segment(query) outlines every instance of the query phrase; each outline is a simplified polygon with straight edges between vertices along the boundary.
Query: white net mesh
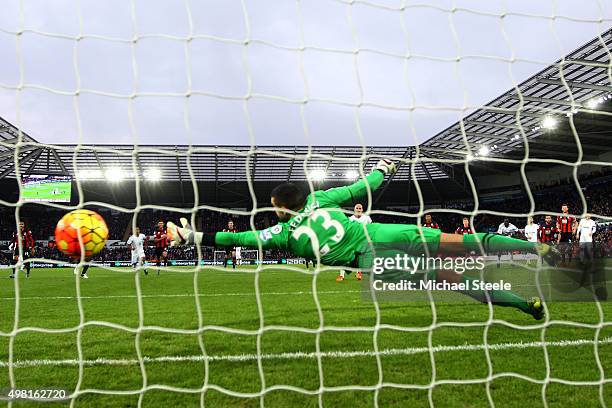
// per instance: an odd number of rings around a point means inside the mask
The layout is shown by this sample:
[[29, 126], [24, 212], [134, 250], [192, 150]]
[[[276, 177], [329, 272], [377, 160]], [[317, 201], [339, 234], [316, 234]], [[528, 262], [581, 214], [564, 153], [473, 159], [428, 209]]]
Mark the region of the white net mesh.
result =
[[[53, 4], [28, 1], [14, 2], [0, 21], [1, 38], [16, 51], [0, 80], [0, 113], [11, 110], [19, 134], [0, 143], [9, 153], [0, 157], [15, 177], [45, 169], [79, 175], [88, 170], [87, 157], [101, 169], [123, 164], [127, 179], [134, 181], [134, 206], [116, 205], [121, 199], [84, 201], [92, 187], [77, 176], [78, 206], [92, 205], [135, 215], [159, 210], [190, 217], [193, 225], [203, 226], [198, 214], [204, 210], [232, 216], [249, 216], [249, 228], [256, 229], [256, 216], [271, 209], [257, 194], [255, 181], [307, 180], [311, 191], [319, 189], [316, 171], [343, 177], [356, 170], [362, 178], [380, 156], [391, 156], [401, 167], [394, 181], [405, 181], [413, 193], [402, 210], [376, 209], [376, 195], [368, 191], [367, 210], [375, 216], [419, 220], [432, 208], [427, 201], [445, 193], [427, 188], [437, 179], [457, 180], [450, 170], [456, 164], [464, 173], [463, 185], [473, 198], [474, 206], [436, 208], [436, 213], [468, 215], [473, 226], [477, 216], [516, 217], [539, 214], [527, 170], [529, 165], [564, 166], [579, 197], [583, 213], [593, 212], [579, 181], [584, 169], [611, 166], [605, 156], [586, 156], [572, 114], [586, 112], [605, 122], [609, 113], [595, 108], [612, 93], [609, 54], [610, 4], [595, 1], [579, 10], [564, 1], [535, 5], [501, 2], [321, 1], [265, 2], [235, 1], [223, 6], [210, 2], [159, 3], [154, 6], [137, 1], [103, 6], [84, 1]], [[146, 286], [140, 273], [134, 274], [135, 325], [96, 319], [96, 313], [86, 312], [83, 282], [75, 278], [75, 293], [65, 298], [76, 301], [79, 319], [57, 329], [23, 323], [21, 279], [14, 279], [13, 325], [0, 333], [7, 342], [1, 367], [7, 368], [7, 387], [20, 388], [17, 371], [39, 367], [78, 366], [76, 380], [67, 387], [71, 407], [86, 395], [138, 395], [138, 406], [144, 405], [147, 393], [158, 391], [195, 395], [202, 407], [212, 391], [265, 406], [268, 396], [282, 390], [314, 398], [314, 405], [342, 405], [328, 395], [365, 392], [370, 405], [391, 405], [406, 398], [400, 391], [424, 392], [429, 405], [446, 405], [435, 397], [436, 390], [452, 385], [481, 386], [489, 406], [506, 405], [495, 396], [494, 386], [499, 380], [516, 379], [533, 385], [544, 407], [559, 385], [597, 389], [590, 403], [605, 406], [608, 378], [602, 352], [610, 353], [609, 321], [599, 301], [582, 321], [548, 317], [542, 323], [525, 325], [499, 318], [491, 305], [484, 321], [440, 320], [436, 303], [430, 300], [431, 321], [410, 323], [410, 319], [385, 322], [385, 305], [376, 301], [367, 304], [374, 321], [335, 324], [326, 318], [333, 290], [325, 282], [329, 269], [318, 265], [314, 272], [292, 265], [281, 266], [285, 273], [307, 278], [315, 321], [278, 324], [278, 317], [269, 315], [263, 299], [292, 291], [261, 288], [268, 267], [258, 264], [251, 272], [257, 324], [250, 328], [210, 323], [206, 304], [216, 293], [204, 292], [201, 275], [220, 268], [199, 265], [178, 272], [193, 275], [192, 294], [158, 294], [157, 300], [185, 296], [194, 300], [196, 317], [194, 328], [162, 327], [145, 323]], [[527, 211], [502, 211], [480, 208], [481, 195], [471, 172], [479, 162], [495, 172], [495, 166], [514, 165], [529, 202]], [[141, 158], [176, 164], [175, 181], [191, 183], [193, 205], [160, 206], [147, 197]], [[20, 336], [31, 334], [76, 334], [76, 358], [63, 360], [18, 360], [14, 354]], [[84, 350], [83, 332], [94, 327], [133, 335], [135, 353], [94, 359]], [[549, 349], [568, 349], [591, 346], [594, 374], [587, 379], [568, 379], [555, 375]], [[539, 123], [547, 117], [568, 120], [576, 152], [559, 152], [559, 158], [538, 156]], [[83, 386], [88, 366], [139, 366], [137, 387], [99, 388]], [[221, 385], [211, 378], [217, 362], [255, 363], [258, 383], [254, 392]], [[212, 198], [219, 186], [203, 195], [199, 181], [240, 180], [247, 184], [247, 210], [221, 209]], [[374, 382], [336, 385], [325, 380], [339, 375], [325, 369], [334, 359], [353, 360], [374, 358]], [[149, 380], [149, 363], [201, 362], [201, 379], [178, 386]], [[526, 85], [520, 80], [596, 36], [584, 55], [598, 47], [598, 59], [577, 63], [579, 55], [561, 59], [545, 79], [559, 91], [554, 96]], [[173, 349], [156, 358], [143, 352], [143, 337], [150, 333], [197, 336], [197, 354]], [[315, 361], [306, 372], [319, 380], [310, 389], [290, 382], [269, 384], [269, 363]], [[493, 352], [541, 349], [544, 369], [530, 374], [494, 365]], [[449, 366], [442, 353], [482, 352], [484, 375], [450, 378], [438, 368]], [[46, 143], [39, 143], [22, 132], [38, 125], [30, 108], [33, 100], [71, 112], [37, 126], [55, 135], [67, 132], [72, 138], [58, 142], [45, 135]], [[255, 339], [254, 353], [209, 354], [207, 339], [211, 332]], [[426, 355], [419, 363], [429, 367], [426, 381], [397, 381], [387, 357]], [[270, 333], [313, 336], [313, 351], [265, 352], [263, 337]], [[58, 78], [29, 76], [28, 66], [54, 63], [44, 48], [61, 41], [64, 60], [70, 61]], [[324, 339], [330, 333], [370, 337], [367, 350], [330, 350]], [[480, 332], [479, 344], [441, 344], [435, 334], [450, 329]], [[539, 341], [502, 341], [490, 331], [538, 332]], [[427, 340], [415, 346], [380, 347], [388, 333]], [[2, 201], [1, 205], [14, 211], [18, 223], [24, 200]], [[549, 328], [571, 328], [570, 337], [548, 336]], [[502, 131], [493, 134], [470, 130], [480, 122]], [[508, 88], [515, 93], [479, 108], [487, 101]], [[41, 17], [46, 12], [66, 22], [57, 26]], [[116, 7], [110, 18], [96, 23], [96, 15]], [[592, 77], [577, 78], [578, 73], [601, 67]], [[119, 138], [117, 144], [101, 145], [106, 135]], [[455, 127], [440, 132], [439, 124], [460, 121]], [[581, 65], [566, 78], [564, 69], [573, 63]], [[181, 23], [165, 18], [165, 12], [175, 17], [180, 8]], [[106, 44], [103, 56], [90, 44]], [[95, 117], [100, 105], [111, 117]], [[594, 213], [600, 220], [610, 220], [610, 213]], [[488, 77], [485, 72], [504, 71], [504, 76]], [[197, 248], [197, 260], [207, 259], [203, 249]], [[330, 135], [347, 135], [330, 143]], [[342, 145], [359, 146], [343, 153]], [[45, 205], [68, 210], [75, 206]], [[460, 119], [478, 113], [469, 123]], [[213, 57], [228, 59], [213, 65]], [[437, 137], [425, 142], [423, 133]], [[399, 395], [382, 396], [389, 389]], [[339, 149], [316, 146], [337, 144]], [[452, 341], [474, 337], [458, 335]], [[222, 291], [223, 297], [240, 296]]]

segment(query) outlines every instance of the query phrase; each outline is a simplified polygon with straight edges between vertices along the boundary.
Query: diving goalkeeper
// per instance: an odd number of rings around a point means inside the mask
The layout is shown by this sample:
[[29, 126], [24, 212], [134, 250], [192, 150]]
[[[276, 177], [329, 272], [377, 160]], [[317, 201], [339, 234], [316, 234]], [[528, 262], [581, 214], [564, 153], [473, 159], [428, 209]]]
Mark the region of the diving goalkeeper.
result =
[[[481, 245], [485, 253], [496, 253], [500, 251], [518, 250], [538, 254], [550, 264], [555, 264], [559, 255], [555, 249], [545, 244], [529, 242], [500, 235], [485, 233], [460, 235], [443, 233], [438, 229], [420, 228], [416, 225], [371, 223], [366, 225], [350, 222], [341, 208], [366, 197], [368, 189], [373, 191], [380, 187], [386, 175], [394, 173], [398, 168], [392, 161], [384, 159], [379, 161], [366, 178], [348, 186], [319, 191], [306, 195], [293, 183], [285, 183], [274, 188], [271, 194], [271, 202], [280, 221], [277, 225], [263, 230], [237, 233], [205, 233], [193, 231], [185, 219], [181, 219], [182, 228], [171, 222], [167, 223], [167, 235], [172, 245], [233, 246], [271, 248], [287, 250], [300, 257], [318, 259], [325, 265], [357, 268], [363, 265], [363, 258], [369, 245], [392, 245], [399, 242], [413, 255], [445, 253], [463, 254], [470, 251], [480, 252]], [[509, 291], [497, 290], [486, 291], [478, 290], [468, 290], [463, 293], [483, 303], [489, 300], [495, 305], [515, 307], [539, 320], [544, 314], [542, 302], [537, 298], [526, 300]], [[464, 283], [471, 287], [470, 282], [474, 279], [451, 270], [438, 270], [428, 273], [428, 279], [444, 280], [450, 283]]]

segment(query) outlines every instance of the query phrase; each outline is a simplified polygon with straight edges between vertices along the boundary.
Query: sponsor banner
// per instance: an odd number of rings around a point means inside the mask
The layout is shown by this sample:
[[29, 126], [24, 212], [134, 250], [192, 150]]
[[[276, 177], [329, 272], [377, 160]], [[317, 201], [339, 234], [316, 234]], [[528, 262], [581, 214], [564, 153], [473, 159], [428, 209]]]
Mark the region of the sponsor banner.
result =
[[[286, 259], [278, 259], [258, 261], [254, 260], [242, 260], [238, 265], [255, 265], [259, 264], [266, 265], [275, 265], [279, 264], [296, 265], [303, 264], [305, 263], [304, 259]], [[73, 267], [77, 264], [71, 263], [63, 263], [41, 262], [36, 261], [31, 264], [32, 268], [60, 268]], [[126, 261], [117, 261], [94, 262], [91, 266], [112, 267], [130, 267], [132, 262]], [[169, 260], [170, 266], [195, 266], [197, 261], [195, 260]], [[222, 266], [223, 262], [221, 261], [207, 260], [200, 260], [200, 266]], [[151, 267], [156, 266], [156, 262], [145, 262], [145, 266]], [[0, 266], [5, 268], [12, 267], [11, 265], [0, 265]], [[231, 266], [231, 260], [227, 263]]]
[[305, 264], [305, 259], [301, 258], [299, 259], [283, 259], [281, 263], [289, 265], [294, 265]]

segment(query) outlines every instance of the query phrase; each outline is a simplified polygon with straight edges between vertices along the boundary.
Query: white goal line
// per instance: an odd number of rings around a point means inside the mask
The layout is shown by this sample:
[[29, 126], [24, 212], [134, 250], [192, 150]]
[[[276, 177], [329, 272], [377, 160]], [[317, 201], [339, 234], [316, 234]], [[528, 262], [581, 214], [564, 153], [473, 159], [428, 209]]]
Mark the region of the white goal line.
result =
[[[170, 298], [193, 297], [197, 295], [193, 293], [187, 293], [185, 294], [167, 294], [145, 295], [110, 295], [88, 296], [20, 296], [19, 300], [64, 300], [87, 299], [101, 299], [124, 298]], [[240, 296], [255, 296], [255, 291], [251, 292], [221, 293], [214, 293], [208, 294], [202, 293], [198, 293], [198, 297], [217, 297]], [[303, 295], [312, 295], [313, 291], [288, 291], [286, 292], [260, 292], [260, 295], [276, 296]], [[334, 290], [330, 291], [317, 291], [316, 294], [331, 294], [364, 293], [369, 293], [368, 291], [356, 290]], [[5, 300], [15, 300], [15, 297], [0, 297], [0, 301]]]
[[[406, 355], [414, 355], [418, 354], [463, 351], [505, 350], [539, 348], [544, 347], [570, 347], [590, 345], [601, 345], [612, 344], [612, 337], [606, 337], [597, 341], [590, 339], [565, 340], [542, 342], [517, 342], [485, 344], [469, 344], [448, 346], [442, 345], [431, 347], [398, 348], [384, 349], [378, 352], [369, 350], [357, 351], [307, 352], [292, 352], [268, 354], [248, 354], [209, 356], [200, 355], [182, 356], [142, 357], [142, 363], [187, 362], [243, 362], [263, 360], [304, 360], [322, 358], [333, 358], [342, 359], [347, 358]], [[81, 362], [77, 359], [52, 360], [48, 359], [39, 359], [35, 360], [17, 360], [11, 364], [7, 361], [0, 361], [0, 368], [12, 367], [17, 368], [48, 366], [78, 366]], [[118, 366], [139, 365], [140, 361], [136, 359], [114, 359], [98, 358], [94, 359], [81, 360], [82, 364], [86, 366], [95, 366], [99, 365]]]
[[[78, 298], [83, 299], [103, 299], [126, 298], [171, 298], [194, 297], [197, 295], [193, 293], [184, 293], [180, 294], [166, 294], [144, 295], [109, 295], [87, 296], [19, 296], [19, 300], [74, 300]], [[229, 297], [254, 296], [256, 292], [232, 292], [228, 293], [198, 293], [197, 297]], [[260, 295], [269, 296], [290, 296], [313, 295], [313, 291], [282, 291], [280, 292], [260, 292]], [[316, 291], [317, 295], [322, 294], [342, 294], [361, 293], [368, 294], [371, 292], [365, 288], [361, 290], [338, 290]], [[512, 287], [533, 288], [538, 286], [534, 284], [517, 284]], [[11, 301], [16, 300], [16, 297], [0, 297], [0, 301]], [[552, 286], [552, 283], [542, 282], [540, 286], [545, 287]]]

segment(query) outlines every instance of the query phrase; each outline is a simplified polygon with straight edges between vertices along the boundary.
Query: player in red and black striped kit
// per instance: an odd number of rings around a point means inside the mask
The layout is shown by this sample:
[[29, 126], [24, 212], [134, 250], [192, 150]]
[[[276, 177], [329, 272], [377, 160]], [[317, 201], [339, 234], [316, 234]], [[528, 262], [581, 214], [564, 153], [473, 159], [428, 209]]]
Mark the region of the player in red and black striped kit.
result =
[[[473, 234], [474, 232], [470, 225], [470, 221], [468, 217], [463, 217], [462, 221], [462, 225], [461, 225], [456, 229], [455, 234], [464, 235], [469, 234]], [[466, 252], [465, 256], [470, 256], [470, 252]]]
[[[230, 247], [228, 248], [227, 248], [225, 257], [224, 262], [224, 267], [227, 267], [228, 260], [231, 256], [232, 262], [232, 266], [235, 270], [237, 261], [236, 256], [236, 248], [234, 247]], [[227, 228], [222, 231], [225, 232], [229, 232], [234, 233], [238, 232], [234, 225], [233, 221], [229, 219], [228, 223]]]
[[468, 217], [464, 217], [462, 221], [462, 225], [460, 226], [456, 229], [455, 234], [464, 235], [469, 234], [473, 234], [474, 232], [470, 225], [470, 221]]
[[157, 267], [157, 275], [161, 274], [160, 273], [160, 266], [168, 267], [168, 249], [169, 243], [166, 235], [165, 222], [161, 220], [157, 224], [156, 229], [154, 233], [154, 237], [155, 255]]
[[431, 214], [426, 214], [424, 217], [424, 221], [425, 221], [422, 226], [427, 228], [440, 229], [439, 225], [433, 221]]
[[[13, 264], [16, 265], [20, 257], [19, 244], [19, 236], [21, 236], [21, 242], [23, 253], [22, 262], [34, 255], [35, 251], [35, 242], [32, 234], [30, 230], [26, 230], [24, 222], [19, 222], [18, 227], [18, 232], [14, 232], [11, 241], [10, 247], [13, 251]], [[26, 274], [26, 278], [29, 278], [31, 267], [30, 262], [25, 262]], [[15, 266], [11, 275], [10, 278], [14, 278], [17, 272], [17, 266]], [[21, 269], [23, 271], [23, 263]]]
[[544, 224], [540, 225], [538, 232], [538, 242], [550, 244], [556, 242], [557, 242], [558, 230], [556, 226], [552, 221], [552, 217], [550, 215], [546, 215]]
[[571, 244], [573, 236], [576, 231], [576, 219], [569, 215], [569, 209], [567, 204], [562, 204], [561, 210], [562, 212], [562, 216], [557, 217], [557, 228], [559, 232], [557, 240], [562, 257], [562, 262], [565, 262], [567, 254], [570, 263], [572, 259], [572, 246]]

